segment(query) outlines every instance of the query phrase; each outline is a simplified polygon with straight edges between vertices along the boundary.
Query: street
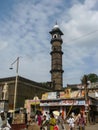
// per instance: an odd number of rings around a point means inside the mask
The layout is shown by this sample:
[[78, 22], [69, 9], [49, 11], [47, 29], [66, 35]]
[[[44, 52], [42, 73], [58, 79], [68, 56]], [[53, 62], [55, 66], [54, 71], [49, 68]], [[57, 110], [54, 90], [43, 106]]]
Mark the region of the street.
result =
[[86, 126], [86, 130], [98, 130], [98, 123], [94, 124], [96, 125], [90, 125]]
[[[98, 123], [97, 123], [93, 125], [90, 124], [85, 127], [85, 130], [98, 130]], [[18, 127], [20, 126], [16, 127], [14, 125], [13, 130], [17, 130], [17, 127], [19, 129], [18, 130], [28, 130], [25, 128], [20, 128], [22, 129], [19, 128]], [[68, 125], [69, 124], [65, 124], [65, 129], [63, 130], [69, 130]], [[75, 130], [79, 130], [78, 127], [75, 127]]]
[[[98, 130], [98, 123], [97, 123], [93, 125], [90, 124], [85, 127], [85, 130]], [[65, 125], [66, 130], [68, 130], [68, 124]], [[75, 129], [76, 130], [78, 130], [77, 126]]]

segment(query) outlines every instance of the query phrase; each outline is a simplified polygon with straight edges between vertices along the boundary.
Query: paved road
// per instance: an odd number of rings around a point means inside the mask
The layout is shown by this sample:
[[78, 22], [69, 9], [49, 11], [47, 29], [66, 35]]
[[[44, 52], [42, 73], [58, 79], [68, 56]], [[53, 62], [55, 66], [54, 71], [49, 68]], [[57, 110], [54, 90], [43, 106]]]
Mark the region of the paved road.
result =
[[96, 125], [90, 125], [86, 126], [86, 130], [98, 130], [98, 123], [94, 124]]
[[[90, 125], [90, 124], [85, 127], [85, 130], [98, 130], [98, 123], [97, 123], [93, 125]], [[70, 130], [68, 128], [68, 124], [65, 125], [66, 129], [66, 130]], [[74, 130], [79, 130], [77, 128]]]

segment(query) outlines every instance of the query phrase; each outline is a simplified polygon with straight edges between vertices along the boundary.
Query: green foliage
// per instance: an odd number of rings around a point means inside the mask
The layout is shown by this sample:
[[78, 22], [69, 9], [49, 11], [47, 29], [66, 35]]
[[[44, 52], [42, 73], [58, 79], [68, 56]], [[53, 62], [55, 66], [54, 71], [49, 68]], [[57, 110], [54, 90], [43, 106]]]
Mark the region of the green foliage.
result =
[[89, 73], [91, 74], [85, 75], [83, 76], [81, 80], [82, 84], [84, 84], [88, 82], [86, 81], [90, 81], [91, 83], [98, 82], [98, 75], [93, 73]]
[[92, 82], [93, 83], [94, 82], [98, 82], [98, 75], [97, 75], [93, 73], [92, 74], [88, 74], [88, 80]]

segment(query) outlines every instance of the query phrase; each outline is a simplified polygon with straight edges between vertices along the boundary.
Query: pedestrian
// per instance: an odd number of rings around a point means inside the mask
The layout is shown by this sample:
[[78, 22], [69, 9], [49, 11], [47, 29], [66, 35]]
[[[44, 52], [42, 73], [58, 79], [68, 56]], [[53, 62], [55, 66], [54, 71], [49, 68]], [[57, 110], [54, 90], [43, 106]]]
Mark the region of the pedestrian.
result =
[[0, 130], [10, 130], [11, 128], [10, 124], [9, 124], [7, 119], [5, 115], [5, 113], [6, 112], [2, 111], [0, 113]]
[[58, 117], [58, 122], [59, 130], [65, 130], [63, 116], [62, 118], [62, 113], [60, 113], [60, 115]]
[[37, 118], [37, 122], [40, 127], [41, 127], [42, 121], [42, 116], [40, 112], [38, 112]]
[[44, 115], [43, 118], [41, 128], [41, 130], [47, 130], [48, 123], [49, 123], [46, 118], [46, 115]]
[[72, 114], [71, 114], [74, 119], [75, 119], [75, 113], [73, 111]]
[[12, 112], [8, 112], [7, 115], [8, 122], [11, 126], [12, 125], [13, 117], [13, 113]]
[[78, 120], [79, 130], [85, 130], [85, 126], [86, 124], [85, 119], [83, 115], [83, 113], [80, 113], [79, 119]]
[[49, 130], [54, 130], [54, 126], [56, 125], [56, 120], [52, 112], [50, 115], [49, 126]]
[[31, 120], [29, 125], [28, 126], [27, 130], [40, 130], [40, 126], [36, 123], [35, 118], [35, 116], [31, 115], [30, 118]]
[[67, 122], [69, 125], [69, 130], [74, 130], [75, 128], [75, 120], [72, 116], [71, 114], [69, 118], [67, 121]]
[[50, 117], [49, 113], [47, 112], [45, 113], [46, 117], [46, 120], [49, 121]]
[[47, 130], [49, 130], [49, 124], [50, 116], [49, 112], [46, 112], [45, 115], [46, 115], [46, 119], [48, 124], [47, 125]]

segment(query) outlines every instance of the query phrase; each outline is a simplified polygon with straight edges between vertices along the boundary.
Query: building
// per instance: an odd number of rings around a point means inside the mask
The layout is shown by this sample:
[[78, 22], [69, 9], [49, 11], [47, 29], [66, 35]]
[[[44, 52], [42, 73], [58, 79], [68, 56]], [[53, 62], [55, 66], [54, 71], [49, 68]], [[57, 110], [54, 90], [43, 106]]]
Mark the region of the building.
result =
[[88, 88], [87, 99], [86, 101], [85, 97], [86, 93], [83, 85], [78, 84], [76, 85], [68, 85], [68, 87], [64, 88], [66, 89], [62, 91], [58, 91], [45, 93], [42, 95], [42, 99], [40, 101], [40, 106], [42, 107], [43, 113], [47, 112], [50, 113], [54, 111], [56, 111], [63, 112], [64, 118], [67, 118], [73, 111], [75, 114], [76, 115], [80, 113], [78, 112], [82, 112], [88, 114], [91, 118], [91, 113], [93, 113], [94, 118], [95, 116], [95, 121], [98, 122], [98, 86], [97, 86], [94, 88]]
[[65, 89], [64, 91], [54, 92], [49, 92], [42, 95], [42, 99], [40, 101], [40, 106], [42, 107], [43, 113], [47, 112], [50, 113], [54, 111], [64, 112], [63, 113], [64, 118], [68, 117], [70, 113], [75, 112], [73, 113], [77, 114], [81, 111], [85, 111], [85, 101], [84, 94], [84, 90], [80, 91], [81, 90], [72, 91], [69, 89]]
[[[32, 81], [28, 79], [18, 76], [17, 81], [17, 86], [16, 101], [15, 108], [18, 109], [16, 108], [24, 107], [25, 100], [28, 99], [33, 99], [35, 95], [36, 97], [37, 95], [40, 99], [41, 97], [41, 95], [45, 92], [53, 91], [53, 87], [52, 89], [48, 84], [46, 86], [45, 82], [43, 85], [43, 83], [39, 83], [34, 81]], [[0, 101], [1, 103], [6, 101], [7, 102], [8, 100], [8, 107], [6, 108], [10, 109], [13, 109], [14, 105], [14, 99], [15, 91], [15, 87], [16, 77], [8, 77], [6, 78], [1, 78], [0, 81]], [[6, 83], [8, 86], [8, 98], [7, 100], [3, 99], [2, 92], [5, 85]], [[2, 110], [2, 106], [0, 106], [1, 108]]]

